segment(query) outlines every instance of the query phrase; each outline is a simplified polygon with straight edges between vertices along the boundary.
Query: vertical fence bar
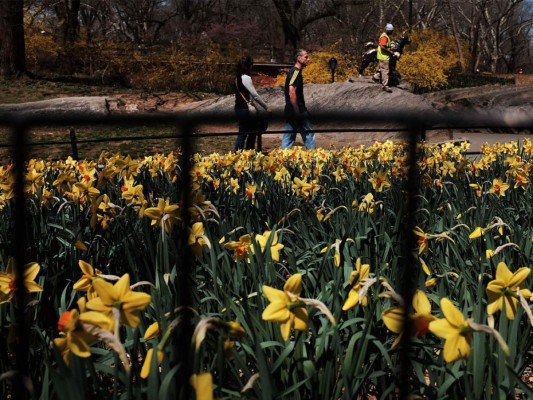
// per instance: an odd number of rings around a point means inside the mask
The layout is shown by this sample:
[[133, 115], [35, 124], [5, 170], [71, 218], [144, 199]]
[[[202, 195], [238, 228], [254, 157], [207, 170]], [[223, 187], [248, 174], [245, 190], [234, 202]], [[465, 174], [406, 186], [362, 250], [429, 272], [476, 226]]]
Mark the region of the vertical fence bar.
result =
[[26, 313], [27, 297], [24, 280], [24, 267], [28, 260], [28, 246], [26, 232], [28, 218], [26, 204], [26, 197], [24, 191], [25, 163], [27, 152], [26, 141], [27, 127], [18, 121], [12, 128], [13, 158], [13, 173], [15, 178], [14, 187], [14, 226], [12, 247], [13, 245], [15, 288], [13, 301], [15, 318], [14, 323], [16, 341], [15, 350], [15, 367], [16, 373], [13, 383], [13, 399], [24, 399], [29, 398], [27, 384], [29, 370], [28, 366], [29, 346], [29, 325], [27, 320], [28, 314]]
[[71, 144], [72, 158], [75, 160], [79, 160], [78, 150], [77, 145], [77, 140], [76, 133], [73, 127], [71, 127], [69, 131]]
[[189, 120], [181, 123], [183, 140], [177, 145], [183, 150], [179, 162], [180, 168], [179, 193], [181, 205], [180, 244], [179, 248], [181, 252], [179, 260], [183, 263], [178, 265], [177, 284], [178, 302], [177, 306], [180, 310], [180, 322], [177, 327], [176, 333], [177, 353], [177, 364], [181, 370], [176, 381], [178, 398], [184, 400], [189, 400], [191, 396], [190, 378], [193, 373], [194, 356], [191, 344], [193, 331], [192, 318], [195, 305], [193, 293], [194, 287], [194, 269], [195, 261], [191, 250], [188, 244], [188, 231], [191, 224], [190, 208], [191, 204], [191, 171], [193, 159], [193, 125]]
[[262, 133], [264, 133], [260, 130], [259, 129], [257, 136], [257, 152], [262, 152]]
[[403, 228], [400, 233], [403, 251], [401, 255], [403, 262], [399, 264], [400, 268], [397, 272], [397, 278], [398, 292], [405, 302], [402, 306], [404, 318], [403, 325], [403, 334], [399, 346], [400, 366], [398, 380], [399, 398], [407, 400], [410, 396], [413, 389], [410, 385], [413, 372], [412, 361], [413, 356], [411, 339], [412, 323], [409, 317], [411, 303], [418, 284], [418, 270], [417, 261], [412, 253], [416, 250], [417, 243], [414, 232], [416, 214], [419, 176], [417, 161], [418, 157], [417, 150], [418, 138], [423, 136], [425, 132], [413, 126], [409, 126], [406, 139], [408, 155], [408, 175], [404, 183], [405, 201], [403, 209]]

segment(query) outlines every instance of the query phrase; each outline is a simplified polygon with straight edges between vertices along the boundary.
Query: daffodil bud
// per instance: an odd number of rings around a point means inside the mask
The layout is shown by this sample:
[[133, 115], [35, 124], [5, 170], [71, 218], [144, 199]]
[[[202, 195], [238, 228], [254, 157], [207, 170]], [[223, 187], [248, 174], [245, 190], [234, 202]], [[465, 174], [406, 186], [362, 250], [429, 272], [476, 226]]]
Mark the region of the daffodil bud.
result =
[[157, 322], [155, 322], [149, 326], [146, 330], [144, 335], [144, 339], [147, 340], [153, 339], [154, 338], [159, 335], [159, 323]]

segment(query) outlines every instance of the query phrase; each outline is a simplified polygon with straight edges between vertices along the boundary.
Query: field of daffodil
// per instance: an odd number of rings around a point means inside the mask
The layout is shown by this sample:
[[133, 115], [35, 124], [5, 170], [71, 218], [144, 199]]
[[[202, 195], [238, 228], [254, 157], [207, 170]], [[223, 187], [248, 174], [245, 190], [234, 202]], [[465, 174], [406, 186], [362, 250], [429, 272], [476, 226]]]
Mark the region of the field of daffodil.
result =
[[[416, 210], [410, 213], [405, 189], [410, 160], [405, 144], [388, 142], [333, 151], [275, 150], [265, 155], [251, 151], [193, 156], [190, 173], [190, 202], [182, 202], [181, 183], [189, 181], [181, 173], [180, 153], [157, 154], [138, 159], [105, 152], [96, 160], [28, 161], [24, 185], [29, 218], [26, 230], [29, 245], [23, 279], [28, 298], [24, 312], [29, 328], [28, 391], [38, 399], [108, 398], [121, 399], [176, 399], [187, 391], [175, 382], [185, 369], [177, 361], [179, 348], [189, 348], [191, 376], [186, 387], [199, 399], [391, 399], [407, 388], [414, 398], [441, 399], [533, 398], [532, 390], [522, 377], [532, 363], [533, 211], [533, 144], [526, 139], [522, 144], [504, 143], [482, 147], [479, 158], [466, 158], [467, 144], [419, 145], [416, 157]], [[14, 313], [17, 309], [14, 252], [15, 207], [13, 167], [0, 166], [0, 393], [12, 393], [17, 341]], [[191, 344], [178, 343], [176, 332], [190, 320]], [[193, 305], [186, 310], [193, 318], [183, 319], [183, 286], [188, 287]], [[404, 299], [405, 287], [399, 278], [408, 266], [412, 297]], [[406, 250], [405, 225], [415, 247]]]

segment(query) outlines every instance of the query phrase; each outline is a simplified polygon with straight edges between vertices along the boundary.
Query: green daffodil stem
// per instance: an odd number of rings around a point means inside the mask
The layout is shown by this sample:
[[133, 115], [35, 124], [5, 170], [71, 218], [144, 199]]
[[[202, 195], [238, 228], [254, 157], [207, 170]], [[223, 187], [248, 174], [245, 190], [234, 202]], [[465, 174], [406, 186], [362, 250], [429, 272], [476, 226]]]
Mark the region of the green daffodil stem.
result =
[[507, 287], [504, 290], [503, 295], [505, 296], [509, 296], [518, 299], [519, 297], [519, 292], [514, 292], [514, 291]]
[[291, 301], [287, 303], [287, 307], [289, 310], [290, 311], [296, 308], [303, 307], [305, 306], [305, 303], [300, 299], [298, 300], [294, 301]]
[[178, 318], [171, 322], [164, 333], [162, 340], [158, 343], [157, 350], [159, 351], [163, 351], [163, 350], [171, 336], [172, 333], [178, 322]]

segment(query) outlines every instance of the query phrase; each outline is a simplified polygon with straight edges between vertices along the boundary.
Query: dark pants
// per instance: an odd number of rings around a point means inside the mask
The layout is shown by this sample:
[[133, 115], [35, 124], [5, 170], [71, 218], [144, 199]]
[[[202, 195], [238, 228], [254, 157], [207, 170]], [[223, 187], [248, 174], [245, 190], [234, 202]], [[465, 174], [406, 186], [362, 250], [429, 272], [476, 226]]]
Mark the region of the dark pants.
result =
[[248, 109], [235, 109], [238, 120], [238, 125], [239, 133], [236, 140], [235, 147], [235, 151], [242, 149], [255, 149], [255, 144], [256, 138], [258, 131], [258, 122], [257, 118], [251, 116]]

